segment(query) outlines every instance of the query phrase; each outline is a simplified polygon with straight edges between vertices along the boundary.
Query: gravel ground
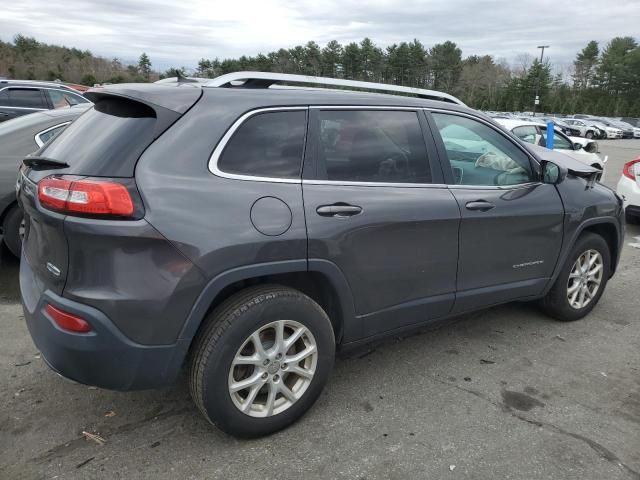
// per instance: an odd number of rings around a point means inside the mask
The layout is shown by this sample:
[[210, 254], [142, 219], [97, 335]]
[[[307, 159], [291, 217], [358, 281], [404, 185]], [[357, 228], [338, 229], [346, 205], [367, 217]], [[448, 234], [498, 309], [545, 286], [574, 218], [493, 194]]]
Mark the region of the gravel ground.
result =
[[[640, 479], [640, 249], [630, 246], [640, 234], [639, 226], [629, 225], [621, 265], [596, 309], [585, 320], [565, 324], [549, 320], [528, 304], [511, 304], [464, 316], [437, 329], [425, 330], [404, 338], [393, 338], [339, 358], [324, 395], [306, 417], [289, 429], [265, 439], [239, 442], [208, 425], [191, 403], [185, 378], [169, 389], [121, 394], [74, 384], [59, 378], [46, 367], [27, 333], [19, 303], [16, 262], [5, 251], [0, 258], [0, 405], [0, 479], [78, 478], [233, 479], [405, 479], [409, 478], [540, 479]], [[640, 141], [600, 141], [602, 154], [610, 155], [605, 183], [615, 187], [623, 162], [640, 154]], [[84, 437], [82, 431], [97, 434], [105, 440], [103, 445]]]

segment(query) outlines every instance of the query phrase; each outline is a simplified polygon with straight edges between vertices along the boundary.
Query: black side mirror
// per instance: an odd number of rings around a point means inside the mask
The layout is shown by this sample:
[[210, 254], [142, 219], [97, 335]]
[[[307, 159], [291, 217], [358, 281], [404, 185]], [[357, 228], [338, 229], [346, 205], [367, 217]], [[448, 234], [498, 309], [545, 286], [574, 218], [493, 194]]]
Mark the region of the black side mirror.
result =
[[543, 160], [541, 163], [541, 170], [543, 183], [550, 184], [558, 184], [562, 182], [566, 177], [568, 173], [567, 169], [550, 161]]
[[577, 151], [583, 148], [583, 145], [581, 143], [575, 142], [577, 143], [573, 143], [573, 150]]

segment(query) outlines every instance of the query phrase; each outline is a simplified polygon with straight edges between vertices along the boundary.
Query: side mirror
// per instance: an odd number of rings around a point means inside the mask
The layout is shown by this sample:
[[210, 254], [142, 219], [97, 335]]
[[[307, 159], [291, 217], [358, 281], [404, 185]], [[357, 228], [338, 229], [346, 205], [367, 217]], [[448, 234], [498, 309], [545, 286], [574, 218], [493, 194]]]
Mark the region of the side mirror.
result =
[[583, 148], [583, 145], [577, 142], [573, 144], [573, 148], [576, 152], [577, 151]]
[[558, 184], [562, 182], [566, 177], [568, 173], [567, 169], [550, 161], [543, 160], [541, 164], [542, 182], [548, 184]]

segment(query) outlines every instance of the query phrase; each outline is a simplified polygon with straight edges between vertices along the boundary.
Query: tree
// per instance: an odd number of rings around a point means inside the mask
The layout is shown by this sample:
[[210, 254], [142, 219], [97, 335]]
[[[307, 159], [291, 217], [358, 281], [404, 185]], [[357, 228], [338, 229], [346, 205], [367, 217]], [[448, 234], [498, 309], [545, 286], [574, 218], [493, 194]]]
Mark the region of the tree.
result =
[[457, 82], [461, 72], [462, 66], [461, 57], [462, 53], [455, 43], [447, 41], [443, 43], [434, 45], [430, 50], [430, 63], [433, 76], [433, 88], [438, 90], [451, 91], [453, 87]]
[[143, 52], [139, 59], [138, 65], [138, 69], [143, 78], [147, 81], [149, 81], [151, 73], [151, 67], [152, 65], [150, 60], [146, 53]]
[[590, 41], [584, 49], [578, 54], [574, 63], [575, 71], [573, 77], [574, 83], [574, 87], [578, 89], [584, 89], [590, 87], [598, 59], [599, 53], [598, 43], [595, 41]]
[[342, 70], [343, 49], [339, 42], [332, 40], [321, 50], [321, 55], [322, 75], [333, 77], [338, 77]]

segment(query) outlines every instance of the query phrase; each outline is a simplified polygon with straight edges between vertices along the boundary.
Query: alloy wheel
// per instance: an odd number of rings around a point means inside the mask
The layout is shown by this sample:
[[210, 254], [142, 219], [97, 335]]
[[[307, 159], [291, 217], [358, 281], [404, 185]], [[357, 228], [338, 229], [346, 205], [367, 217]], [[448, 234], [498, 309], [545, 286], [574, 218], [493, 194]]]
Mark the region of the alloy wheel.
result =
[[590, 249], [581, 254], [576, 260], [570, 272], [567, 285], [567, 298], [571, 307], [575, 309], [581, 309], [585, 307], [593, 300], [597, 293], [602, 282], [604, 264], [602, 256], [598, 251]]

